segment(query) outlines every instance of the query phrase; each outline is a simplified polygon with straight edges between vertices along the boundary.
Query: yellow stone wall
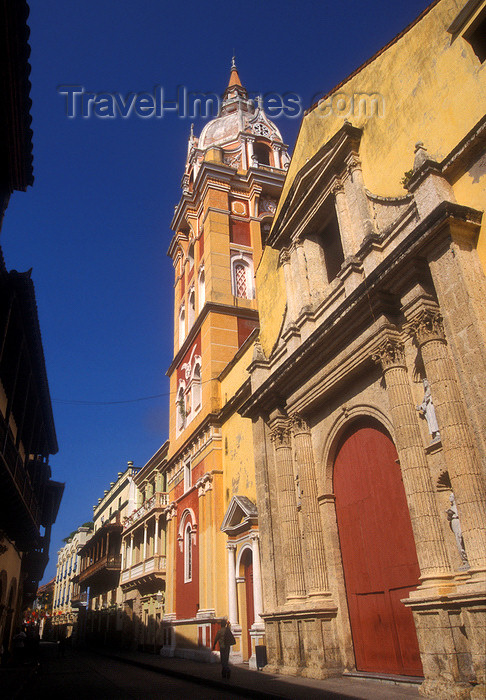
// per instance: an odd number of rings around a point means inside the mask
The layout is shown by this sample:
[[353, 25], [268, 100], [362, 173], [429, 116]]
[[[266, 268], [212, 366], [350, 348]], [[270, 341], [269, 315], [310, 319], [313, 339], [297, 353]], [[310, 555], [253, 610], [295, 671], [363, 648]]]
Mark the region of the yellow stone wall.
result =
[[[344, 118], [363, 130], [360, 151], [365, 186], [374, 194], [385, 196], [405, 195], [401, 179], [412, 168], [415, 144], [421, 140], [432, 157], [438, 161], [446, 157], [484, 115], [486, 100], [486, 71], [467, 41], [460, 35], [453, 41], [447, 30], [466, 2], [462, 0], [442, 0], [429, 10], [420, 21], [333, 92], [345, 95], [349, 103], [352, 95], [380, 93], [384, 100], [384, 115], [367, 117], [355, 109], [353, 113], [334, 114], [328, 107], [329, 99], [304, 118], [279, 205], [280, 209], [298, 172], [313, 155], [342, 127]], [[262, 328], [261, 340], [264, 351], [268, 355], [276, 341], [283, 317], [282, 302], [276, 302], [284, 297], [283, 276], [276, 273], [275, 252], [267, 248], [257, 274]], [[483, 210], [485, 201], [485, 176], [477, 172], [469, 172], [453, 185], [458, 202]], [[486, 222], [484, 218], [477, 250], [486, 269]]]
[[[242, 418], [235, 409], [222, 426], [224, 487], [224, 510], [226, 510], [233, 495], [245, 495], [256, 504], [256, 495], [255, 474], [253, 452], [253, 442], [252, 425], [250, 419]], [[235, 364], [221, 382], [221, 393], [224, 404], [231, 400], [249, 376], [247, 369], [252, 359], [253, 345], [251, 345]]]

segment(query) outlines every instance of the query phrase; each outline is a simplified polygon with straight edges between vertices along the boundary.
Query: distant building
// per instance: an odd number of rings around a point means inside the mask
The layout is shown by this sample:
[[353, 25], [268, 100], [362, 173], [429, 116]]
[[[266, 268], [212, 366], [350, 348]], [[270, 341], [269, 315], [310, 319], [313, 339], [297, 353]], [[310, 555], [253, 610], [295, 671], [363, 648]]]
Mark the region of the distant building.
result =
[[66, 637], [71, 637], [75, 628], [79, 608], [72, 605], [72, 598], [78, 599], [78, 585], [72, 581], [78, 573], [80, 562], [79, 552], [83, 546], [92, 534], [92, 530], [88, 527], [81, 526], [75, 532], [58, 553], [52, 609], [53, 613], [53, 627], [55, 638]]
[[[0, 249], [0, 567], [0, 643], [8, 650], [14, 628], [22, 622], [22, 610], [32, 603], [47, 563], [51, 529], [58, 512], [64, 485], [52, 480], [48, 457], [58, 451], [33, 284], [30, 272], [7, 271]], [[30, 8], [23, 0], [1, 0], [0, 7], [2, 18], [0, 32], [0, 226], [11, 194], [15, 191], [25, 191], [33, 182], [32, 157], [32, 138], [30, 110], [29, 54], [27, 17]]]
[[120, 583], [123, 593], [124, 633], [124, 642], [136, 648], [152, 651], [158, 651], [164, 642], [162, 623], [165, 607], [166, 583], [166, 521], [165, 510], [168, 504], [168, 496], [165, 483], [168, 442], [166, 442], [134, 477], [134, 483], [136, 487], [136, 503], [132, 512], [127, 510], [127, 516], [123, 519], [121, 572]]
[[255, 105], [249, 98], [234, 63], [218, 117], [208, 122], [198, 138], [191, 133], [182, 185], [182, 196], [172, 220], [173, 236], [169, 251], [175, 270], [175, 298], [174, 357], [168, 371], [171, 392], [169, 446], [165, 471], [169, 504], [165, 512], [167, 524], [167, 561], [163, 653], [210, 661], [212, 643], [222, 617], [230, 618], [237, 643], [232, 652], [234, 659], [255, 661], [255, 646], [263, 640], [259, 543], [259, 521], [257, 508], [251, 421], [242, 419], [237, 410], [249, 393], [248, 368], [259, 321], [254, 278], [284, 180], [289, 158], [279, 130], [267, 117], [261, 104]]
[[[422, 16], [308, 111], [304, 118], [275, 219], [256, 275], [260, 317], [260, 344], [251, 365], [251, 394], [241, 412], [253, 421], [258, 517], [262, 553], [265, 631], [270, 670], [321, 678], [346, 671], [424, 677], [421, 693], [436, 698], [481, 698], [485, 696], [486, 524], [486, 275], [486, 194], [486, 2], [438, 0]], [[366, 94], [379, 92], [385, 112], [366, 110]]]
[[76, 589], [71, 598], [71, 606], [79, 606], [78, 633], [80, 639], [97, 643], [121, 644], [123, 628], [123, 598], [120, 583], [120, 576], [122, 565], [121, 540], [124, 518], [136, 509], [136, 489], [134, 478], [138, 471], [129, 461], [125, 472], [119, 472], [116, 481], [110, 483], [110, 488], [105, 490], [104, 495], [93, 508], [93, 534], [81, 548], [78, 553], [80, 558], [79, 571], [73, 579], [73, 585]]

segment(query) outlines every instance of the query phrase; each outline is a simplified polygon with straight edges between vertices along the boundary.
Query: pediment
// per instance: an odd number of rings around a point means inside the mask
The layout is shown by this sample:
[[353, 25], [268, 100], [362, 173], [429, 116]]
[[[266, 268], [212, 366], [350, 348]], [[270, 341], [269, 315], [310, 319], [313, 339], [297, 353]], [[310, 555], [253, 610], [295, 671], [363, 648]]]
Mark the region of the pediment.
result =
[[225, 515], [220, 529], [228, 534], [236, 534], [251, 529], [252, 526], [257, 524], [258, 520], [258, 513], [256, 505], [250, 499], [245, 496], [235, 495], [231, 500]]

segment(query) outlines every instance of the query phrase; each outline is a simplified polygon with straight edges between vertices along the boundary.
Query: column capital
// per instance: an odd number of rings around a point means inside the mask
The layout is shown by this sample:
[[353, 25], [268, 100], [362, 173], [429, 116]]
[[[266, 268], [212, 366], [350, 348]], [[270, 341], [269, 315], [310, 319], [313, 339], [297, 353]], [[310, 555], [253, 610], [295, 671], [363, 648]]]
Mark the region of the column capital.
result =
[[283, 248], [280, 252], [279, 256], [279, 260], [280, 264], [284, 265], [286, 264], [290, 264], [290, 253], [289, 249], [285, 248]]
[[291, 441], [291, 433], [289, 425], [279, 425], [271, 429], [270, 433], [270, 437], [276, 449], [284, 447], [290, 447]]
[[340, 178], [335, 178], [332, 183], [331, 188], [331, 193], [335, 196], [344, 193], [344, 187], [342, 182]]
[[251, 531], [253, 532], [250, 532], [250, 540], [255, 541], [259, 541], [259, 532], [255, 531]]
[[295, 413], [290, 417], [292, 429], [294, 435], [300, 433], [309, 433], [310, 429], [309, 425], [305, 419], [299, 414]]
[[357, 169], [361, 169], [362, 164], [360, 159], [357, 153], [353, 152], [347, 156], [346, 161], [347, 166], [349, 171], [352, 172]]
[[227, 542], [226, 545], [226, 549], [229, 551], [236, 551], [237, 547], [237, 546], [235, 543], [231, 542]]
[[445, 342], [445, 335], [442, 316], [438, 308], [424, 308], [409, 320], [405, 327], [406, 331], [412, 336], [419, 346], [421, 346], [430, 341], [437, 340]]
[[382, 370], [385, 371], [397, 367], [401, 367], [406, 368], [404, 345], [400, 339], [393, 337], [388, 337], [379, 344], [375, 349], [372, 355], [372, 360], [377, 363], [381, 364]]

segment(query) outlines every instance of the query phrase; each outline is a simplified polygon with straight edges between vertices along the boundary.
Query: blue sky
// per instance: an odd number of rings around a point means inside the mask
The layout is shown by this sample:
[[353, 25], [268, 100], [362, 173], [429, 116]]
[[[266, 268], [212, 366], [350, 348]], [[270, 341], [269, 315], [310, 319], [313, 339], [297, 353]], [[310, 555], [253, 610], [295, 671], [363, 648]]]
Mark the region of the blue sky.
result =
[[[231, 58], [234, 50], [242, 82], [252, 92], [296, 93], [307, 108], [313, 95], [328, 91], [403, 29], [427, 6], [426, 0], [409, 0], [406, 4], [384, 0], [327, 2], [312, 0], [223, 0], [171, 2], [160, 0], [98, 0], [72, 4], [58, 0], [31, 1], [30, 28], [35, 186], [12, 196], [3, 225], [1, 241], [8, 269], [24, 270], [32, 268], [60, 453], [50, 458], [54, 479], [66, 482], [64, 498], [52, 534], [50, 560], [43, 580], [53, 577], [60, 540], [92, 516], [92, 507], [129, 459], [141, 467], [167, 438], [169, 397], [165, 372], [172, 358], [173, 276], [171, 261], [165, 256], [171, 239], [170, 220], [179, 196], [191, 120], [167, 111], [162, 118], [142, 118], [133, 113], [129, 118], [66, 118], [66, 98], [56, 90], [60, 85], [79, 85], [94, 93], [153, 92], [154, 86], [163, 86], [167, 101], [175, 99], [178, 85], [194, 91], [222, 93], [228, 81]], [[276, 121], [287, 143], [293, 148], [301, 119], [282, 118]], [[199, 135], [204, 120], [195, 122], [195, 133]], [[373, 90], [380, 90], [380, 75]], [[163, 394], [157, 399], [137, 400]]]

